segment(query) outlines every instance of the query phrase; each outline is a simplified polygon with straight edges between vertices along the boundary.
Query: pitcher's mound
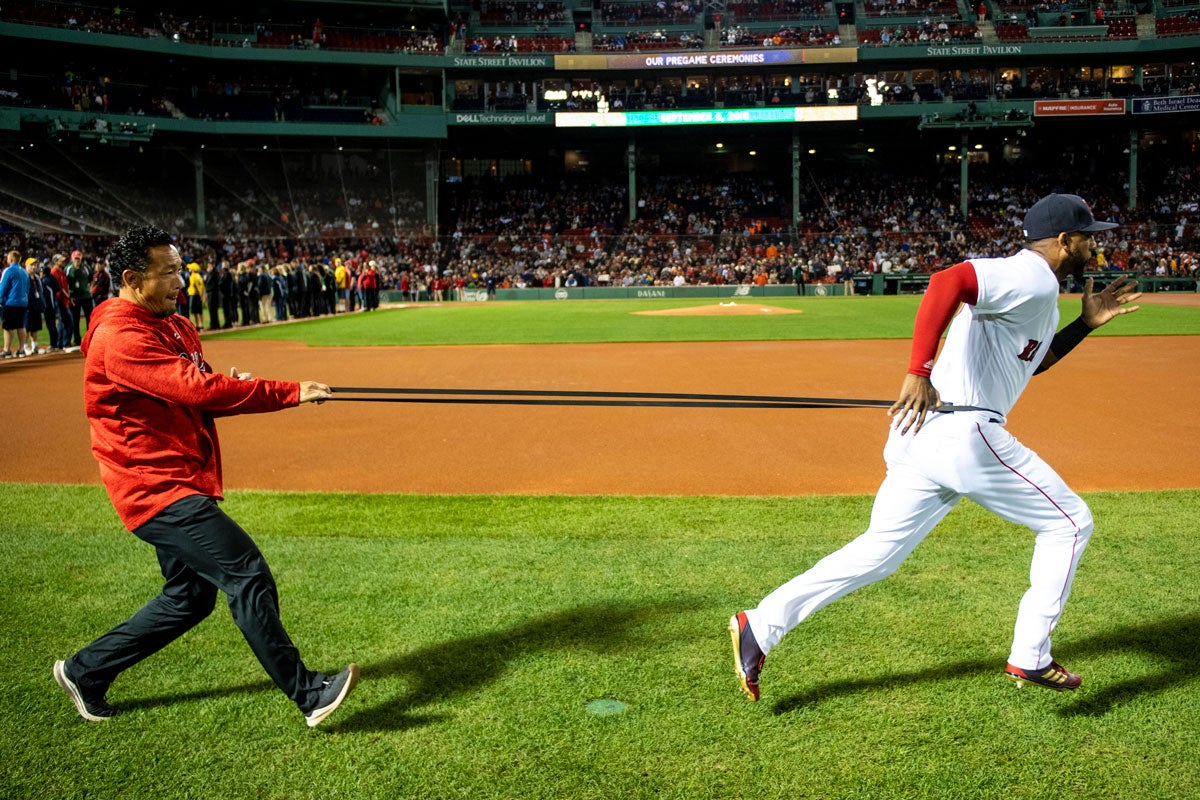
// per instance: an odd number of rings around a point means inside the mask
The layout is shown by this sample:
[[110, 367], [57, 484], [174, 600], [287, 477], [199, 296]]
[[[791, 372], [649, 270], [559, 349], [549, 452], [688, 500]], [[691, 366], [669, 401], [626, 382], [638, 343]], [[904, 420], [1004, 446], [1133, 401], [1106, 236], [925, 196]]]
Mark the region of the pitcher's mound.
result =
[[640, 311], [632, 313], [640, 315], [695, 316], [723, 316], [776, 315], [799, 314], [803, 310], [777, 307], [758, 304], [739, 304], [735, 302], [729, 302], [712, 305], [652, 311]]

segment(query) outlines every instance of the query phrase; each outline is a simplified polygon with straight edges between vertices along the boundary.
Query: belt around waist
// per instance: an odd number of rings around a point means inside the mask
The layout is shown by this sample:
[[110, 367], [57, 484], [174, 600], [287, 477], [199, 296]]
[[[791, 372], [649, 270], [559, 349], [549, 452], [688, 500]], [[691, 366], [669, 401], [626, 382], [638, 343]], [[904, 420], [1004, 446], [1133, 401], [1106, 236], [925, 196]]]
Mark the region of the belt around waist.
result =
[[970, 412], [968, 411], [981, 412], [985, 412], [995, 416], [990, 417], [988, 421], [997, 424], [1003, 424], [1005, 415], [993, 409], [970, 405], [962, 405], [950, 403], [944, 403], [934, 410], [941, 413]]

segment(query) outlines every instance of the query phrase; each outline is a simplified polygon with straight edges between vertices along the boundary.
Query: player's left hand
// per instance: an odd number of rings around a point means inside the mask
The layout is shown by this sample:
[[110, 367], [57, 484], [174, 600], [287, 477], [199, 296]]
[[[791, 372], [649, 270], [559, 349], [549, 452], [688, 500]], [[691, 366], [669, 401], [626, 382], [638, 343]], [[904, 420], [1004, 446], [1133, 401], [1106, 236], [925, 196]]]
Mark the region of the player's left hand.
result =
[[253, 379], [253, 374], [246, 372], [240, 372], [236, 367], [232, 367], [230, 373], [230, 377], [240, 380], [249, 380]]
[[1095, 329], [1108, 322], [1118, 315], [1137, 311], [1139, 306], [1130, 304], [1140, 299], [1141, 293], [1136, 291], [1137, 281], [1125, 276], [1120, 276], [1107, 285], [1101, 292], [1093, 294], [1094, 279], [1088, 278], [1083, 292], [1081, 317], [1090, 328]]

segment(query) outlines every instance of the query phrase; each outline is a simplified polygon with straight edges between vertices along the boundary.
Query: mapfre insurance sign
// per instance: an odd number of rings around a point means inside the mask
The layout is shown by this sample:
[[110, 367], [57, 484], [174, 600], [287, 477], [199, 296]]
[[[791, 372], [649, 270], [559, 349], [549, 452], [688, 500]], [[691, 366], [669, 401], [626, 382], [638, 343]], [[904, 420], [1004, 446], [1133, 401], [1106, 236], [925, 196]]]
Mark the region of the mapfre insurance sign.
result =
[[1107, 99], [1085, 100], [1041, 100], [1035, 101], [1034, 115], [1036, 116], [1116, 115], [1122, 115], [1126, 113], [1126, 104], [1124, 99]]

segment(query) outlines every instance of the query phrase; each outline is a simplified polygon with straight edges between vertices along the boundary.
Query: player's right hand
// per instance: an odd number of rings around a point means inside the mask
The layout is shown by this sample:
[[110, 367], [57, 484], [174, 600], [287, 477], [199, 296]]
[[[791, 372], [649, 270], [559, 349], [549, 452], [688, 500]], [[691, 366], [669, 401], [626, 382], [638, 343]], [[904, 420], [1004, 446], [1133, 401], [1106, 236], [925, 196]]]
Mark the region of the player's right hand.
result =
[[299, 401], [301, 404], [309, 402], [321, 402], [330, 398], [332, 393], [330, 387], [325, 384], [313, 381], [300, 381], [300, 397]]
[[911, 428], [915, 436], [923, 425], [928, 414], [941, 405], [940, 398], [929, 377], [907, 374], [903, 383], [897, 400], [887, 411], [892, 420], [892, 427], [900, 430], [901, 435], [905, 435]]

